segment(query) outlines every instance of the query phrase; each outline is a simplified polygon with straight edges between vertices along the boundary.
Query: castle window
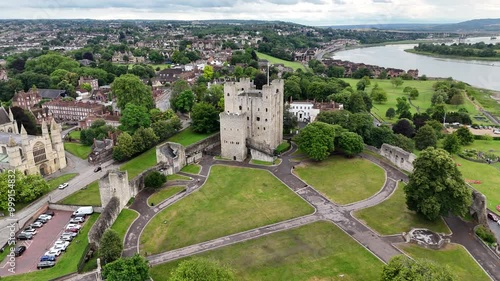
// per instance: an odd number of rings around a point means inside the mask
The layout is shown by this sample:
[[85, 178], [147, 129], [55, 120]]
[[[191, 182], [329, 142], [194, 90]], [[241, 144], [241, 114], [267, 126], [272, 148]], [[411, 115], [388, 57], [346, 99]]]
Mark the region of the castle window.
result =
[[260, 121], [260, 117], [256, 117], [256, 120], [259, 121]]
[[247, 121], [249, 121], [249, 116], [247, 116]]
[[259, 130], [260, 128], [261, 127], [256, 128]]
[[240, 110], [242, 110], [242, 106], [240, 104], [239, 109]]
[[229, 92], [228, 94], [227, 92], [227, 96], [230, 96]]
[[266, 130], [264, 126], [263, 129], [264, 130]]
[[260, 108], [258, 108], [258, 111], [260, 111]]
[[268, 120], [269, 119], [265, 119], [266, 123]]
[[12, 133], [13, 132], [11, 127], [9, 127], [8, 130], [9, 133]]
[[268, 112], [268, 108], [266, 108], [265, 111]]
[[276, 89], [276, 93], [279, 93], [279, 89]]

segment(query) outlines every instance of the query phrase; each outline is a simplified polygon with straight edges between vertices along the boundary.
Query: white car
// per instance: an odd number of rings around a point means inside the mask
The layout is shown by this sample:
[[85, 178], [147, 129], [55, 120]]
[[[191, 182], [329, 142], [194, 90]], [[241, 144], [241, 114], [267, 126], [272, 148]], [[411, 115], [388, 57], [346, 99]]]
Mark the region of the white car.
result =
[[69, 222], [72, 223], [82, 223], [86, 220], [85, 219], [84, 217], [74, 217], [76, 218], [71, 218]]
[[52, 247], [49, 251], [45, 252], [45, 254], [43, 255], [49, 256], [53, 256], [57, 257], [61, 254], [61, 250], [52, 249]]
[[72, 223], [71, 223], [67, 225], [66, 228], [67, 229], [73, 228], [80, 229], [81, 229], [81, 225]]
[[50, 247], [50, 251], [66, 251], [67, 245], [63, 244], [55, 244], [51, 249]]
[[54, 244], [55, 245], [65, 245], [66, 247], [69, 246], [70, 242], [61, 240], [56, 240]]
[[59, 189], [63, 189], [67, 187], [68, 187], [69, 183], [64, 183], [58, 186]]
[[68, 242], [73, 240], [74, 236], [68, 235], [62, 235], [60, 238], [61, 240], [66, 241]]
[[37, 218], [45, 220], [49, 220], [53, 217], [52, 216], [44, 214], [41, 215]]

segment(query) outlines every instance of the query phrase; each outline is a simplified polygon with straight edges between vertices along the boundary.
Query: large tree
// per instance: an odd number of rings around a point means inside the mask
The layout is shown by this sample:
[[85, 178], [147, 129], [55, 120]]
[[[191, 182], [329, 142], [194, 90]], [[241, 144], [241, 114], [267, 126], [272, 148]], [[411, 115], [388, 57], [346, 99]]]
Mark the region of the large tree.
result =
[[132, 136], [126, 132], [125, 132], [121, 134], [120, 134], [117, 139], [117, 143], [118, 144], [113, 147], [113, 159], [117, 161], [122, 161], [129, 158], [133, 156], [137, 151], [135, 150], [134, 143]]
[[468, 145], [474, 142], [474, 136], [467, 127], [459, 127], [461, 128], [457, 129], [456, 133], [461, 145]]
[[110, 281], [146, 281], [150, 280], [149, 272], [149, 268], [148, 261], [143, 257], [137, 254], [132, 257], [126, 258], [121, 258], [111, 263], [106, 264], [103, 268], [102, 275], [105, 280]]
[[222, 265], [215, 261], [201, 258], [195, 258], [187, 260], [180, 263], [177, 267], [171, 274], [170, 278], [167, 280], [174, 281], [230, 281], [235, 280], [235, 276], [232, 270], [226, 266]]
[[410, 138], [413, 137], [414, 133], [415, 133], [415, 129], [413, 123], [409, 120], [404, 118], [399, 120], [398, 120], [396, 124], [392, 128], [394, 133], [397, 134], [401, 134], [405, 136]]
[[456, 134], [457, 133], [451, 133], [453, 134], [448, 134], [444, 139], [443, 144], [443, 148], [451, 154], [454, 154], [459, 152], [460, 150], [460, 143], [459, 139]]
[[143, 106], [136, 105], [132, 103], [128, 103], [122, 113], [120, 120], [121, 125], [121, 129], [130, 133], [134, 133], [138, 128], [143, 127], [147, 128], [151, 125], [150, 117], [146, 108]]
[[387, 101], [387, 94], [385, 90], [381, 88], [380, 88], [378, 84], [374, 84], [376, 85], [372, 88], [371, 95], [372, 100], [378, 103], [382, 103]]
[[[14, 203], [29, 203], [36, 199], [45, 193], [49, 191], [49, 186], [42, 176], [38, 175], [25, 175], [21, 171], [15, 170], [13, 173], [9, 172], [4, 172], [0, 173], [0, 209], [4, 210], [8, 210], [9, 207], [15, 208], [16, 207]], [[10, 184], [14, 178], [14, 187], [12, 190]], [[16, 201], [11, 201], [13, 199]]]
[[418, 130], [414, 138], [415, 144], [417, 149], [422, 150], [428, 147], [436, 147], [437, 143], [437, 137], [434, 129], [429, 125], [425, 125]]
[[472, 191], [465, 183], [462, 176], [450, 154], [442, 149], [437, 149], [430, 147], [421, 152], [419, 156], [414, 162], [414, 171], [409, 177], [409, 183], [405, 186], [406, 202], [409, 209], [415, 211], [430, 220], [435, 220], [441, 215], [448, 215], [450, 212], [457, 215], [465, 215], [472, 202]]
[[107, 229], [103, 234], [100, 240], [99, 245], [99, 256], [104, 264], [110, 263], [120, 258], [123, 248], [123, 244], [122, 240], [116, 231], [112, 229]]
[[355, 133], [351, 132], [344, 132], [342, 133], [341, 133], [338, 139], [338, 145], [341, 150], [345, 153], [347, 157], [351, 157], [358, 154], [363, 151], [364, 147], [363, 138], [359, 135]]
[[419, 281], [455, 281], [456, 279], [450, 271], [448, 267], [444, 267], [427, 260], [414, 260], [401, 255], [392, 258], [388, 264], [384, 265], [382, 275], [380, 281], [402, 281], [406, 280]]
[[200, 133], [209, 133], [217, 131], [219, 128], [219, 112], [213, 105], [208, 103], [202, 102], [203, 103], [198, 103], [193, 106], [191, 115], [193, 131]]
[[332, 125], [321, 122], [314, 122], [309, 124], [304, 128], [300, 132], [298, 136], [297, 134], [296, 141], [300, 149], [306, 153], [309, 157], [317, 161], [320, 161], [326, 159], [334, 149], [335, 128]]
[[190, 112], [193, 106], [195, 101], [195, 97], [192, 91], [190, 90], [186, 90], [181, 93], [176, 97], [174, 102], [173, 104], [176, 110], [181, 111], [179, 112], [185, 113]]
[[117, 99], [117, 105], [122, 111], [126, 106], [129, 102], [138, 106], [143, 106], [148, 110], [154, 107], [154, 103], [152, 95], [151, 89], [146, 85], [136, 76], [132, 74], [125, 74], [115, 79], [111, 86], [112, 93]]

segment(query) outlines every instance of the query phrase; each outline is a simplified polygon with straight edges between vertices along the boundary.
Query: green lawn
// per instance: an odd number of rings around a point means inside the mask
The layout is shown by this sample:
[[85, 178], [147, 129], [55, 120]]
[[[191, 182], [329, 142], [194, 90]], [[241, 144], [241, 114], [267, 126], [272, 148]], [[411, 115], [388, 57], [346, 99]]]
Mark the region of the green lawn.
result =
[[276, 149], [276, 150], [278, 153], [282, 153], [288, 151], [290, 149], [291, 145], [288, 141], [284, 141], [286, 142], [282, 142]]
[[56, 188], [61, 184], [69, 181], [78, 175], [78, 173], [70, 173], [68, 174], [62, 175], [58, 177], [47, 181], [47, 182], [49, 185], [51, 190], [55, 189]]
[[500, 156], [500, 141], [490, 140], [476, 140], [470, 145], [461, 147], [464, 149], [474, 149], [479, 151], [488, 153], [492, 153], [498, 156]]
[[173, 175], [167, 175], [167, 181], [173, 181], [177, 180], [184, 181], [189, 181], [192, 179], [186, 176], [175, 174], [171, 174]]
[[131, 180], [145, 170], [157, 164], [156, 153], [156, 147], [154, 147], [134, 158], [128, 161], [120, 166], [120, 170], [123, 171], [128, 170], [128, 179]]
[[492, 97], [492, 91], [483, 89], [476, 89], [476, 91], [471, 92], [472, 97], [474, 97], [475, 101], [476, 102], [480, 104], [484, 109], [493, 114], [499, 117], [500, 113], [500, 104], [493, 98]]
[[58, 202], [58, 203], [62, 204], [73, 205], [82, 205], [101, 206], [101, 201], [100, 197], [98, 181], [94, 181], [85, 188], [78, 191]]
[[370, 227], [382, 235], [387, 235], [398, 234], [403, 232], [407, 232], [413, 228], [426, 228], [439, 233], [450, 233], [450, 231], [441, 218], [433, 223], [419, 216], [414, 212], [407, 209], [403, 187], [404, 187], [404, 183], [400, 183], [393, 195], [388, 199], [377, 205], [369, 208], [357, 211], [353, 215], [362, 220]]
[[470, 255], [461, 245], [455, 244], [449, 244], [444, 249], [438, 250], [427, 249], [411, 244], [398, 245], [398, 247], [413, 258], [427, 259], [433, 261], [442, 266], [448, 266], [450, 270], [457, 278], [456, 280], [463, 280], [486, 281], [491, 280]]
[[88, 156], [91, 152], [91, 148], [90, 146], [86, 146], [78, 143], [71, 143], [65, 142], [64, 145], [65, 150], [74, 155], [78, 157], [83, 159], [87, 159]]
[[271, 162], [259, 160], [252, 159], [250, 162], [251, 164], [260, 165], [266, 166], [270, 166], [274, 165], [274, 162]]
[[164, 188], [158, 191], [153, 194], [148, 198], [147, 203], [150, 206], [155, 206], [159, 204], [159, 203], [176, 194], [185, 189], [185, 186], [172, 186], [170, 187]]
[[[410, 111], [413, 114], [417, 113], [416, 107], [419, 107], [421, 113], [426, 111], [426, 109], [431, 107], [431, 98], [434, 92], [432, 87], [435, 81], [406, 80], [402, 86], [394, 87], [389, 79], [379, 80], [381, 79], [371, 79], [371, 84], [364, 90], [369, 94], [376, 83], [377, 85], [386, 91], [388, 100], [384, 103], [373, 103], [373, 109], [370, 111], [383, 121], [390, 122], [396, 122], [398, 118], [389, 119], [385, 117], [386, 110], [392, 107], [392, 108], [396, 109], [396, 99], [399, 97], [404, 96], [408, 98], [407, 94], [403, 93], [403, 89], [408, 86], [417, 88], [419, 92], [419, 97], [411, 102], [415, 106], [411, 106]], [[450, 105], [446, 105], [448, 111], [458, 111], [459, 108], [465, 108], [471, 116], [477, 115], [481, 115], [472, 103], [467, 99], [465, 99], [465, 103], [458, 106]], [[353, 89], [356, 89], [356, 85], [359, 79], [343, 78], [343, 80], [349, 83]], [[479, 124], [485, 122], [474, 122]]]
[[197, 164], [190, 164], [188, 165], [187, 165], [180, 170], [183, 172], [193, 174], [199, 174], [201, 170], [201, 166]]
[[70, 137], [75, 140], [80, 140], [81, 132], [82, 131], [77, 130], [73, 130], [75, 131], [71, 131], [69, 134], [69, 138]]
[[88, 232], [97, 219], [99, 214], [93, 213], [82, 228], [79, 234], [73, 242], [71, 243], [66, 252], [59, 257], [55, 266], [49, 269], [37, 270], [34, 267], [34, 271], [29, 273], [11, 276], [2, 277], [1, 281], [22, 281], [45, 280], [50, 280], [77, 271], [78, 264], [88, 244]]
[[[236, 280], [255, 281], [273, 281], [277, 280], [296, 281], [325, 281], [342, 280], [346, 281], [363, 280], [379, 280], [383, 263], [334, 225], [328, 222], [317, 222], [287, 231], [274, 233], [263, 237], [239, 243], [197, 255], [202, 257], [216, 260], [231, 267], [235, 272]], [[179, 260], [153, 267], [150, 272], [154, 281], [165, 280], [182, 260]]]
[[367, 160], [359, 158], [348, 159], [342, 156], [331, 156], [323, 161], [319, 162], [307, 161], [296, 167], [295, 170], [299, 177], [336, 203], [341, 204], [346, 204], [356, 202], [368, 198], [376, 193], [383, 187], [385, 179], [385, 174], [382, 168], [379, 167]]
[[228, 235], [312, 213], [314, 209], [268, 172], [263, 170], [214, 165], [211, 170], [208, 180], [201, 189], [157, 214], [149, 223], [144, 230], [140, 240], [141, 253], [147, 252], [149, 254], [157, 253], [178, 248]]
[[212, 135], [213, 135], [213, 133], [207, 134], [202, 134], [196, 133], [192, 131], [191, 127], [188, 127], [177, 134], [168, 139], [169, 142], [173, 142], [178, 143], [184, 146], [188, 146], [192, 144], [202, 140]]
[[265, 54], [258, 52], [256, 52], [259, 59], [263, 59], [267, 60], [272, 64], [282, 64], [286, 67], [289, 67], [293, 69], [294, 71], [298, 69], [303, 69], [301, 70], [307, 71], [306, 67], [300, 63], [298, 62], [293, 62], [284, 60]]
[[119, 235], [122, 241], [123, 241], [124, 238], [129, 227], [132, 223], [138, 216], [138, 214], [136, 211], [128, 209], [123, 209], [120, 213], [115, 221], [111, 227], [111, 229], [115, 230]]

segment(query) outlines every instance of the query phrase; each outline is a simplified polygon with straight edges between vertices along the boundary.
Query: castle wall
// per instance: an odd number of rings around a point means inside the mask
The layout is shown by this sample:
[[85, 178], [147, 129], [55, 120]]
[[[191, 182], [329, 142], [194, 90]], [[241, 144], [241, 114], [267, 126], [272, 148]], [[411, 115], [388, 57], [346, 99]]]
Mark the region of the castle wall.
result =
[[137, 191], [133, 186], [129, 185], [128, 177], [128, 173], [126, 170], [125, 172], [114, 170], [110, 171], [99, 180], [99, 190], [101, 197], [101, 206], [106, 206], [110, 201], [112, 197], [117, 197], [119, 201], [120, 210], [124, 208], [130, 199], [136, 195]]
[[390, 145], [384, 143], [380, 149], [380, 154], [389, 160], [395, 165], [399, 168], [409, 172], [413, 172], [413, 162], [416, 158], [415, 154], [408, 152], [398, 147]]
[[229, 114], [224, 112], [220, 114], [221, 132], [220, 131], [221, 144], [221, 157], [224, 158], [238, 161], [242, 161], [246, 159], [247, 155], [246, 142], [247, 134], [248, 130], [245, 128], [247, 123], [246, 118], [247, 118], [246, 114]]

